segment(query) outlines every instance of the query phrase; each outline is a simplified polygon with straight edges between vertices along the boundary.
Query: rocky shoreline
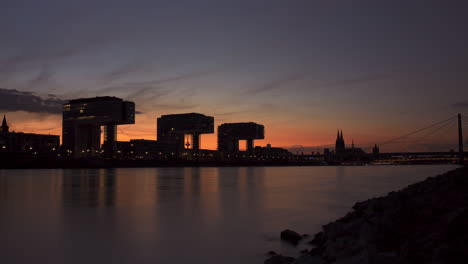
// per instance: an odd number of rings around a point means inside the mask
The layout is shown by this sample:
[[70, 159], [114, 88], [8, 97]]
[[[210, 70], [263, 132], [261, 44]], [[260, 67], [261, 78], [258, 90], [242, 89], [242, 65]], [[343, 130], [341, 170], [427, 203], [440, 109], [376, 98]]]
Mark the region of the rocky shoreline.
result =
[[[468, 263], [468, 167], [463, 167], [409, 186], [399, 191], [389, 193], [386, 197], [375, 198], [354, 204], [352, 211], [342, 218], [323, 226], [323, 231], [315, 235], [309, 243], [311, 249], [301, 252], [300, 256], [296, 258], [280, 255], [270, 252], [265, 264], [317, 264], [334, 263], [339, 264], [402, 263]], [[292, 230], [287, 230], [288, 240], [295, 235]]]

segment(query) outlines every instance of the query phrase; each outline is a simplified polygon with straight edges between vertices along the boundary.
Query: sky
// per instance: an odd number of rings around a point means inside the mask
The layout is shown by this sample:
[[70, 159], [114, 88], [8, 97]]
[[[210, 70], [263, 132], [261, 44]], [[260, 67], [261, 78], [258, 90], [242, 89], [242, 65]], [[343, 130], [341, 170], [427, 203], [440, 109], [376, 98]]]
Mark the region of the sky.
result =
[[[116, 96], [136, 102], [136, 125], [119, 126], [119, 140], [140, 139], [156, 139], [156, 117], [165, 114], [196, 112], [214, 116], [216, 126], [226, 122], [256, 122], [266, 126], [266, 138], [256, 144], [288, 147], [301, 144], [304, 148], [334, 144], [337, 129], [342, 129], [348, 144], [353, 138], [356, 145], [363, 146], [380, 143], [460, 113], [468, 115], [468, 36], [466, 32], [468, 3], [464, 1], [336, 0], [173, 0], [169, 1], [117, 0], [2, 0], [0, 12], [0, 111], [6, 113], [11, 129], [25, 132], [61, 134], [61, 104], [68, 99], [99, 96]], [[448, 148], [455, 144], [455, 127], [442, 130], [442, 134], [404, 148], [427, 149]], [[216, 149], [216, 134], [202, 136], [202, 148]], [[400, 144], [383, 150], [396, 150]]]

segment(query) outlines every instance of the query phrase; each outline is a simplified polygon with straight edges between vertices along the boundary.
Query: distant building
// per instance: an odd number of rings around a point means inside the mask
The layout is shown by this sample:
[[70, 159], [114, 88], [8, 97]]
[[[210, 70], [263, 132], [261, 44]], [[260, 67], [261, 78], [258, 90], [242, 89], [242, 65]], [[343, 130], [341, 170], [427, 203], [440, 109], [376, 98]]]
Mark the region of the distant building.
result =
[[0, 130], [3, 133], [8, 133], [9, 131], [9, 126], [7, 125], [6, 116], [7, 115], [4, 115], [2, 123]]
[[46, 135], [29, 133], [17, 132], [11, 132], [10, 133], [5, 114], [0, 129], [0, 152], [17, 153], [27, 153], [33, 155], [47, 155], [54, 156], [59, 154], [60, 140], [60, 136], [54, 135]]
[[345, 142], [343, 136], [343, 132], [338, 131], [335, 147], [335, 153], [344, 153], [346, 151]]
[[373, 153], [374, 157], [378, 157], [380, 154], [380, 150], [378, 146], [377, 145], [376, 143], [373, 149]]
[[254, 151], [255, 155], [259, 157], [269, 158], [278, 157], [285, 157], [292, 156], [292, 153], [287, 150], [287, 149], [276, 147], [272, 147], [271, 144], [267, 144], [267, 146], [265, 147], [255, 146]]
[[253, 153], [254, 149], [254, 139], [264, 139], [264, 126], [253, 122], [249, 122], [247, 123], [226, 123], [218, 126], [218, 151], [224, 153], [232, 153], [239, 152], [239, 140], [247, 140], [247, 152]]
[[[185, 149], [192, 149], [195, 151], [199, 151], [200, 147], [200, 138], [201, 134], [209, 134], [214, 133], [214, 117], [204, 115], [197, 113], [187, 113], [183, 114], [179, 114], [163, 115], [157, 119], [157, 139], [161, 144], [172, 145], [177, 145], [177, 152], [181, 152]], [[189, 138], [186, 140], [187, 135]]]
[[134, 139], [127, 142], [117, 142], [118, 149], [117, 153], [118, 153], [117, 157], [125, 159], [162, 159], [168, 157], [175, 157], [177, 150], [177, 145], [173, 144], [167, 144], [163, 142], [154, 140], [138, 139]]
[[[98, 156], [103, 150], [105, 155], [111, 157], [115, 155], [117, 147], [116, 141], [117, 135], [117, 125], [126, 124], [135, 124], [135, 103], [126, 101], [116, 97], [104, 96], [106, 97], [100, 97], [71, 100], [67, 103], [63, 105], [63, 147], [66, 153], [71, 153], [73, 157], [79, 157]], [[101, 126], [104, 126], [104, 139], [103, 148], [101, 151]]]
[[344, 139], [342, 130], [340, 131], [339, 129], [337, 136], [335, 147], [335, 151], [334, 156], [335, 156], [335, 160], [347, 161], [358, 160], [362, 159], [366, 157], [366, 153], [360, 148], [356, 148], [354, 145], [354, 140], [352, 141], [351, 148], [346, 148], [345, 140]]

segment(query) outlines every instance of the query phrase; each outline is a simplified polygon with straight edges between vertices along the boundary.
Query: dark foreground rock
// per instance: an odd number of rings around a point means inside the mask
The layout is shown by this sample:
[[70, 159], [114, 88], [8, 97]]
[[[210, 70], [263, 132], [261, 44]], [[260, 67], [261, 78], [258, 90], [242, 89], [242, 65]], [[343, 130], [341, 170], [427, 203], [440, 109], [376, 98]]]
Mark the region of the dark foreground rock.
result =
[[401, 191], [389, 193], [387, 196], [358, 203], [353, 207], [353, 211], [349, 213], [344, 217], [323, 227], [323, 232], [315, 235], [311, 242], [313, 248], [292, 262], [305, 264], [316, 263], [356, 264], [377, 263], [381, 264], [394, 263], [468, 263], [468, 168], [464, 167], [436, 177], [429, 178], [422, 182], [411, 185]]
[[272, 256], [263, 263], [266, 264], [290, 264], [294, 262], [295, 260], [294, 258], [280, 255], [275, 255], [273, 256]]
[[302, 238], [302, 236], [296, 232], [288, 229], [285, 230], [280, 233], [280, 237], [281, 239], [290, 243], [294, 245], [297, 245]]

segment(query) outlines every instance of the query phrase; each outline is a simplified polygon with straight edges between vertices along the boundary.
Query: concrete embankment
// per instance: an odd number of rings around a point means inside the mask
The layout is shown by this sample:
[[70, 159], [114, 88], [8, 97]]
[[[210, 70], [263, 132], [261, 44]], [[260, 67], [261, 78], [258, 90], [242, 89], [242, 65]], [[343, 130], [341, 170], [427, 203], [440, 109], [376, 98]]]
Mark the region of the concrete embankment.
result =
[[315, 235], [310, 242], [310, 249], [304, 252], [297, 258], [275, 255], [270, 256], [264, 263], [268, 264], [287, 263], [307, 264], [324, 263], [349, 264], [357, 264], [376, 263], [380, 264], [395, 263], [468, 263], [468, 167], [463, 167], [409, 186], [402, 190], [390, 193], [384, 197], [371, 199], [354, 205], [353, 210], [341, 219], [323, 226], [323, 231]]

